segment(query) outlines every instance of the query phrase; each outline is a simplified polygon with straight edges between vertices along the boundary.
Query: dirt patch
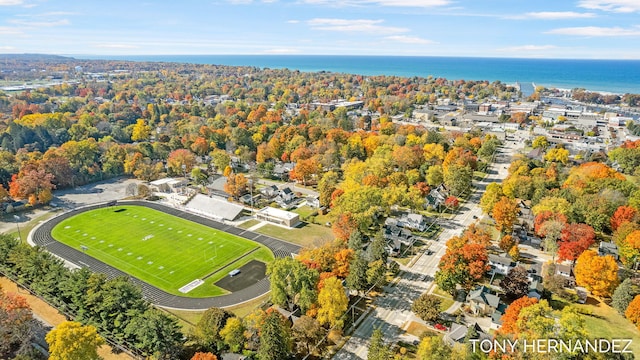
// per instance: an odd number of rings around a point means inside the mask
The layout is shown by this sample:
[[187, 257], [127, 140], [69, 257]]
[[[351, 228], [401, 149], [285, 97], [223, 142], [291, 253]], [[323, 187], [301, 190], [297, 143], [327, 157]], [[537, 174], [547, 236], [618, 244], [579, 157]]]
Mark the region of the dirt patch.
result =
[[[18, 287], [17, 284], [7, 278], [0, 277], [0, 285], [4, 292], [17, 294], [25, 298], [35, 317], [46, 323], [45, 326], [56, 326], [67, 319], [61, 314], [54, 308], [42, 300], [30, 294], [28, 291]], [[98, 354], [105, 360], [127, 360], [133, 358], [125, 354], [112, 354], [111, 347], [104, 345], [98, 350]]]
[[433, 334], [437, 334], [432, 329], [425, 325], [418, 322], [412, 321], [411, 321], [406, 331], [409, 334], [416, 336], [420, 338], [423, 336], [429, 336]]
[[253, 260], [240, 268], [240, 273], [232, 277], [228, 275], [222, 279], [215, 283], [215, 285], [228, 291], [233, 292], [243, 289], [256, 283], [265, 277], [266, 269], [266, 265], [262, 262], [255, 260]]

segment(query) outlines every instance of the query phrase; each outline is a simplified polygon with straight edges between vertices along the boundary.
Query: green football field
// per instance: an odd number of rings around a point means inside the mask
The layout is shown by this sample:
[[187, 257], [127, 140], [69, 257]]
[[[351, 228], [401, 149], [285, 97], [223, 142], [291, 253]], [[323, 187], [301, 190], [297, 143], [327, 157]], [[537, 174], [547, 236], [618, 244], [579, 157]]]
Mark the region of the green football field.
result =
[[[272, 261], [273, 255], [267, 248], [255, 242], [142, 206], [121, 205], [84, 212], [63, 221], [54, 227], [52, 235], [55, 239], [76, 249], [85, 251], [89, 255], [161, 289], [173, 294], [192, 297], [200, 297], [220, 295], [226, 292], [215, 286], [215, 282], [227, 275], [229, 271], [238, 268], [254, 259], [265, 262]], [[195, 280], [206, 278], [205, 283], [186, 293], [182, 293], [178, 290]]]

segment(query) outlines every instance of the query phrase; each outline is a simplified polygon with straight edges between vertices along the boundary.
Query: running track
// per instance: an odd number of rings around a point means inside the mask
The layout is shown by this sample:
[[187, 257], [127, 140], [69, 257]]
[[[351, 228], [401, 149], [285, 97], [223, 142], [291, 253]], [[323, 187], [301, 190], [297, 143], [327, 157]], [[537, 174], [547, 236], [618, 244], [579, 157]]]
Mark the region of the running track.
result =
[[[34, 229], [30, 235], [35, 244], [62, 258], [79, 266], [85, 267], [95, 272], [104, 273], [110, 278], [126, 276], [135, 284], [141, 287], [144, 299], [158, 306], [167, 308], [187, 310], [203, 310], [213, 307], [227, 307], [247, 301], [260, 296], [268, 292], [270, 285], [267, 277], [248, 287], [239, 291], [224, 295], [206, 298], [190, 298], [170, 294], [158, 288], [129, 275], [82, 252], [57, 241], [51, 235], [52, 229], [63, 220], [86, 211], [104, 207], [105, 203], [81, 208], [65, 213], [46, 222]], [[141, 201], [119, 201], [117, 205], [134, 205], [148, 207], [184, 219], [226, 232], [263, 244], [272, 251], [276, 258], [290, 257], [292, 253], [298, 253], [300, 246], [267, 236], [224, 224], [220, 222], [156, 203]]]

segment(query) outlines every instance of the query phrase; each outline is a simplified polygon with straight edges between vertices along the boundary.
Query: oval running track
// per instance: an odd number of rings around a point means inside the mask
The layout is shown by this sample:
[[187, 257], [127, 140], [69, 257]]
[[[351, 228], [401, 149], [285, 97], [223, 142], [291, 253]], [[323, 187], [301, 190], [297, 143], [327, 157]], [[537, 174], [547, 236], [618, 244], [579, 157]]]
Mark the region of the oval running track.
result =
[[[141, 287], [144, 299], [158, 306], [172, 309], [191, 310], [205, 310], [212, 307], [227, 307], [251, 300], [269, 292], [270, 285], [267, 277], [244, 289], [232, 293], [214, 297], [200, 298], [191, 298], [170, 294], [162, 290], [69, 246], [59, 242], [52, 237], [51, 232], [54, 227], [63, 220], [83, 212], [103, 207], [107, 204], [99, 204], [76, 209], [57, 216], [35, 228], [29, 235], [34, 244], [42, 247], [53, 254], [78, 266], [87, 268], [92, 271], [105, 274], [110, 278], [126, 276], [135, 284]], [[118, 205], [131, 205], [144, 206], [155, 210], [244, 238], [262, 244], [271, 250], [276, 258], [287, 257], [294, 253], [298, 253], [301, 247], [294, 244], [218, 222], [214, 220], [156, 203], [141, 201], [118, 201]]]

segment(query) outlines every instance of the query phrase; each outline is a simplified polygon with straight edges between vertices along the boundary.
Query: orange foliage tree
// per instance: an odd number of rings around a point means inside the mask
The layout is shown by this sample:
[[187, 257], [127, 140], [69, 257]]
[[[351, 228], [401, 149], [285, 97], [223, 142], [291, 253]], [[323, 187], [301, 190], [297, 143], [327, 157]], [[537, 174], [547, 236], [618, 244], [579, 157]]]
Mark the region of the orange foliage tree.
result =
[[544, 229], [542, 225], [547, 221], [552, 220], [558, 221], [567, 224], [567, 219], [565, 215], [559, 213], [555, 213], [551, 211], [544, 211], [535, 216], [534, 223], [534, 230], [535, 234], [541, 237], [546, 236], [543, 229]]
[[216, 360], [218, 359], [217, 356], [209, 352], [205, 353], [201, 352], [196, 352], [191, 359], [192, 360]]
[[614, 258], [610, 255], [604, 256], [598, 256], [596, 252], [592, 250], [586, 250], [579, 256], [574, 270], [576, 278], [576, 282], [579, 286], [583, 286], [595, 296], [604, 297], [610, 297], [618, 284], [618, 266]]
[[9, 194], [15, 198], [28, 198], [30, 204], [33, 205], [41, 203], [48, 203], [52, 198], [52, 191], [55, 187], [53, 184], [53, 175], [46, 173], [44, 169], [39, 169], [34, 165], [27, 165], [20, 170], [19, 173], [12, 176], [12, 180], [9, 184]]
[[638, 216], [637, 210], [632, 207], [628, 206], [619, 206], [610, 219], [611, 227], [614, 231], [617, 230], [620, 225], [625, 222], [633, 222], [637, 220]]
[[500, 232], [505, 233], [509, 233], [513, 230], [513, 226], [517, 219], [519, 209], [516, 201], [505, 196], [503, 196], [494, 206], [492, 212], [492, 216], [496, 223], [496, 227]]
[[506, 335], [513, 334], [517, 338], [518, 335], [516, 323], [518, 319], [520, 313], [523, 308], [530, 306], [537, 303], [537, 299], [524, 296], [514, 301], [507, 307], [503, 316], [501, 318], [502, 322], [501, 326], [496, 333]]
[[584, 189], [588, 183], [593, 182], [593, 180], [609, 178], [613, 179], [624, 180], [624, 176], [613, 169], [602, 163], [596, 162], [588, 162], [576, 167], [572, 168], [568, 177], [562, 187], [571, 187], [577, 189]]
[[349, 238], [352, 232], [359, 228], [357, 223], [350, 213], [344, 213], [339, 215], [332, 225], [333, 232], [337, 239], [341, 240], [346, 242]]
[[640, 295], [636, 295], [633, 300], [629, 304], [625, 312], [625, 317], [640, 329]]

